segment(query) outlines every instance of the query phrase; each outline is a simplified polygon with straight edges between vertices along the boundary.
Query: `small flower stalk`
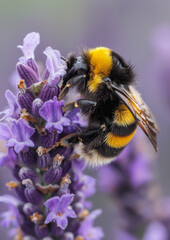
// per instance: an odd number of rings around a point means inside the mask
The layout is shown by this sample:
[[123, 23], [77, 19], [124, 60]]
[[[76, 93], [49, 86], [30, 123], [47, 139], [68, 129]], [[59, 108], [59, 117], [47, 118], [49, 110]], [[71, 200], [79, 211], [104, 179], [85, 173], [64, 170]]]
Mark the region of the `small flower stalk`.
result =
[[103, 232], [101, 228], [93, 226], [96, 217], [100, 215], [102, 211], [98, 210], [90, 212], [91, 204], [87, 199], [95, 193], [95, 181], [92, 177], [88, 176], [83, 173], [84, 167], [83, 161], [75, 155], [72, 148], [66, 148], [59, 145], [60, 138], [72, 133], [76, 132], [80, 124], [78, 111], [72, 110], [63, 114], [64, 100], [59, 101], [58, 96], [60, 92], [59, 82], [66, 71], [66, 66], [65, 62], [61, 57], [60, 52], [48, 46], [44, 52], [47, 58], [44, 72], [40, 74], [38, 66], [35, 60], [34, 51], [40, 41], [39, 33], [30, 33], [23, 39], [23, 45], [17, 47], [22, 50], [23, 55], [17, 64], [17, 70], [20, 80], [16, 83], [18, 90], [17, 96], [7, 89], [5, 96], [8, 102], [8, 108], [1, 112], [0, 133], [0, 138], [5, 141], [7, 150], [6, 154], [1, 154], [0, 159], [0, 166], [5, 166], [11, 169], [14, 177], [6, 185], [11, 193], [0, 197], [0, 202], [8, 205], [9, 210], [1, 214], [1, 225], [10, 228], [9, 233], [12, 239], [21, 240], [51, 240], [55, 239], [68, 240], [99, 240], [103, 238]]

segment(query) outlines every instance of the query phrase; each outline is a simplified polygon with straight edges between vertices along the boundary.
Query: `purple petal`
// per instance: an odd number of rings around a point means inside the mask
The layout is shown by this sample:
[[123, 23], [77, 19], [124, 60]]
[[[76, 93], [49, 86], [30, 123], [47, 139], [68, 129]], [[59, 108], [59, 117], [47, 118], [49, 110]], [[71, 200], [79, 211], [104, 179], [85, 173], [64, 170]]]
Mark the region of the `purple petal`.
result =
[[13, 123], [11, 129], [13, 136], [19, 141], [25, 141], [29, 139], [34, 133], [35, 132], [34, 128], [30, 127], [25, 121], [24, 119], [20, 119], [17, 121], [13, 121]]
[[17, 142], [15, 146], [14, 147], [15, 152], [18, 153], [22, 150], [24, 149], [25, 145], [21, 142]]
[[29, 147], [34, 147], [34, 144], [32, 140], [28, 139], [25, 141], [25, 145]]
[[18, 199], [11, 195], [2, 195], [4, 196], [0, 196], [0, 202], [2, 202], [9, 205], [18, 206], [20, 202]]
[[72, 207], [69, 206], [67, 209], [66, 214], [67, 217], [76, 218], [77, 216], [73, 210]]
[[58, 83], [60, 79], [65, 73], [66, 65], [65, 60], [64, 62], [61, 58], [61, 55], [59, 51], [55, 50], [48, 46], [44, 52], [44, 53], [47, 57], [46, 63], [46, 67], [48, 71], [50, 74], [50, 80], [53, 80], [50, 83], [53, 85]]
[[25, 145], [22, 144], [24, 143], [16, 143], [15, 147], [14, 148], [15, 152], [17, 153], [21, 152], [22, 149], [24, 149]]
[[60, 121], [60, 123], [64, 126], [69, 126], [70, 124], [70, 119], [66, 118], [67, 117], [62, 117]]
[[55, 220], [58, 220], [55, 218], [57, 218], [56, 214], [52, 212], [48, 213], [48, 214], [45, 220], [45, 224], [47, 224]]
[[74, 194], [64, 194], [66, 195], [62, 195], [60, 202], [60, 206], [59, 209], [61, 210], [62, 214], [65, 210], [73, 200], [74, 198]]
[[47, 121], [54, 122], [59, 121], [62, 116], [62, 106], [64, 106], [64, 101], [62, 100], [63, 101], [58, 101], [56, 96], [55, 98], [54, 96], [53, 100], [50, 100], [44, 103], [42, 107], [40, 108], [39, 112], [41, 116], [42, 117]]
[[58, 211], [59, 201], [60, 203], [60, 199], [57, 195], [56, 197], [53, 197], [48, 200], [44, 203], [47, 209], [51, 211], [56, 211], [54, 212]]
[[57, 111], [54, 111], [54, 119], [56, 119], [60, 120], [62, 116], [62, 108], [64, 105], [64, 100], [58, 101], [57, 97], [54, 97], [53, 100], [53, 108]]
[[19, 107], [18, 100], [17, 102], [17, 97], [9, 90], [8, 89], [5, 93], [5, 96], [8, 102], [10, 108], [13, 113], [17, 111], [18, 111]]
[[34, 32], [30, 32], [32, 33], [27, 34], [23, 41], [23, 45], [19, 45], [18, 48], [20, 48], [22, 51], [26, 59], [28, 60], [29, 58], [33, 58], [34, 60], [34, 51], [37, 46], [40, 42], [40, 37], [39, 33]]
[[68, 222], [67, 218], [63, 215], [61, 216], [57, 216], [57, 226], [64, 230], [65, 230], [66, 226], [67, 228]]
[[[59, 134], [63, 131], [63, 127], [59, 121], [58, 123], [54, 123], [52, 124], [54, 128], [54, 131], [56, 129], [58, 134]], [[47, 125], [46, 128], [48, 129]]]
[[52, 100], [48, 100], [50, 101], [45, 102], [41, 108], [40, 108], [39, 112], [40, 116], [46, 120], [47, 121], [49, 121], [53, 118], [49, 115], [51, 115], [51, 109], [53, 105], [52, 104]]
[[12, 134], [8, 126], [4, 123], [0, 123], [0, 139], [7, 141], [8, 140], [12, 137]]
[[83, 175], [83, 177], [81, 177], [81, 182], [82, 182], [84, 187], [83, 188], [83, 192], [86, 197], [90, 197], [91, 196], [95, 193], [96, 189], [95, 187], [96, 181], [93, 177], [87, 175]]
[[1, 112], [0, 111], [0, 115], [2, 114], [4, 115], [0, 120], [1, 121], [7, 118], [8, 117], [12, 117], [17, 119], [19, 115], [19, 106], [16, 96], [9, 90], [7, 90], [5, 94], [5, 96], [7, 100], [9, 107], [9, 108]]
[[[84, 221], [82, 223], [79, 229], [79, 234], [83, 236], [85, 239], [90, 240], [90, 239], [95, 240], [101, 240], [99, 239], [103, 238], [104, 234], [101, 228], [99, 227], [93, 227], [94, 220], [101, 214], [101, 210], [96, 210], [90, 213], [90, 215], [86, 217]], [[123, 239], [125, 238], [121, 238], [119, 239]]]
[[34, 144], [30, 139], [30, 137], [34, 134], [35, 130], [26, 123], [24, 119], [20, 119], [18, 120], [12, 120], [12, 122], [11, 131], [13, 136], [9, 139], [6, 145], [10, 147], [14, 147], [14, 150], [18, 153], [26, 147], [33, 147], [34, 145]]

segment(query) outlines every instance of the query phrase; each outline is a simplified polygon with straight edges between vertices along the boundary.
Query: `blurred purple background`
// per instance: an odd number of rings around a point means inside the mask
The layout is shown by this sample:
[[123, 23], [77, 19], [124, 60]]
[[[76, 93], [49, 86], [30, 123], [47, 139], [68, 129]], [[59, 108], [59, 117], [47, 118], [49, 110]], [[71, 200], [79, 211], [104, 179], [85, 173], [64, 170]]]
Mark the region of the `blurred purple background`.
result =
[[[21, 54], [20, 50], [15, 47], [22, 43], [23, 37], [28, 33], [34, 31], [39, 32], [41, 37], [41, 43], [36, 52], [36, 59], [42, 61], [46, 60], [42, 53], [46, 46], [50, 46], [61, 51], [62, 55], [65, 56], [71, 51], [78, 53], [81, 48], [85, 46], [88, 47], [105, 46], [113, 49], [121, 55], [132, 64], [135, 68], [137, 82], [137, 87], [155, 115], [160, 126], [161, 132], [158, 139], [159, 145], [159, 154], [157, 162], [157, 168], [155, 176], [162, 186], [165, 195], [170, 195], [170, 190], [169, 185], [170, 177], [169, 173], [170, 167], [169, 154], [170, 130], [169, 132], [170, 116], [170, 108], [165, 102], [162, 91], [164, 82], [157, 78], [155, 66], [155, 56], [152, 42], [155, 31], [165, 25], [170, 27], [170, 1], [166, 0], [159, 1], [157, 0], [144, 1], [126, 0], [122, 1], [116, 0], [94, 0], [78, 1], [80, 0], [60, 1], [55, 0], [45, 1], [40, 0], [32, 1], [21, 1], [17, 0], [13, 1], [4, 1], [0, 0], [0, 27], [1, 31], [0, 44], [0, 72], [1, 80], [0, 109], [3, 109], [6, 105], [4, 94], [7, 88], [13, 90], [10, 80], [11, 76], [14, 72], [16, 63]], [[97, 224], [103, 226], [106, 235], [104, 239], [112, 239], [108, 229], [112, 229], [113, 221], [113, 208], [112, 203], [107, 196], [98, 193], [94, 200], [95, 208], [101, 208], [105, 211]], [[6, 190], [5, 181], [10, 179], [7, 171], [4, 168], [0, 170], [0, 176], [1, 186], [0, 190], [1, 194]], [[1, 235], [1, 239], [6, 239], [4, 229], [0, 228]], [[94, 171], [89, 171], [93, 174]]]

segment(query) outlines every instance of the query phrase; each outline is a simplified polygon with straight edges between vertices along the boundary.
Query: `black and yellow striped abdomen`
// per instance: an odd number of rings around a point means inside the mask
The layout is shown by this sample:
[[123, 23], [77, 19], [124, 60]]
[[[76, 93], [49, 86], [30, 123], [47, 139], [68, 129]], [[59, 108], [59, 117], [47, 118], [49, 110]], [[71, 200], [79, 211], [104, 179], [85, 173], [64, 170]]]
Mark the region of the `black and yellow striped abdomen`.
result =
[[129, 110], [124, 104], [120, 104], [115, 112], [115, 114], [113, 122], [111, 129], [111, 131], [106, 135], [105, 142], [109, 147], [117, 149], [121, 149], [125, 147], [132, 139], [136, 131], [137, 124], [135, 119], [132, 114]]

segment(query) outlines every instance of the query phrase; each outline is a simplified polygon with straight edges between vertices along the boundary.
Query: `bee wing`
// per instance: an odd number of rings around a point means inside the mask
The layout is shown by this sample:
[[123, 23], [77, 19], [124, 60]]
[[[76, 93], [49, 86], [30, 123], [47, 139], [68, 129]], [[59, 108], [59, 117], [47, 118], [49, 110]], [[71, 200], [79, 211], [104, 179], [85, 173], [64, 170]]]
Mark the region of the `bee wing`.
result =
[[151, 142], [156, 152], [157, 150], [158, 152], [157, 141], [157, 132], [159, 132], [159, 128], [153, 115], [151, 111], [144, 101], [143, 100], [138, 92], [131, 86], [130, 85], [128, 90], [123, 87], [124, 86], [119, 86], [113, 83], [108, 82], [110, 83], [106, 83], [108, 88], [113, 91], [128, 108], [131, 112], [137, 121], [138, 124], [146, 135], [147, 135]]

